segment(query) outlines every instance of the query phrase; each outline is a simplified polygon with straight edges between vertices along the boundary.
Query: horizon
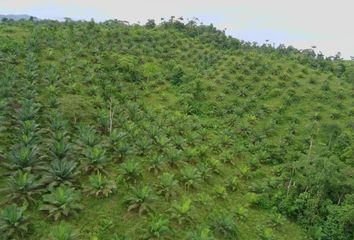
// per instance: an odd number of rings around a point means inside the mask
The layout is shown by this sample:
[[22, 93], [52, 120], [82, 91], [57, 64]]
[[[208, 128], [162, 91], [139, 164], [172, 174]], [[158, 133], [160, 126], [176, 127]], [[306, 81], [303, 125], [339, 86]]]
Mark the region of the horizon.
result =
[[350, 9], [353, 4], [348, 0], [339, 0], [335, 3], [324, 3], [318, 0], [307, 3], [303, 0], [296, 3], [288, 2], [285, 7], [284, 1], [276, 0], [271, 0], [264, 2], [237, 0], [232, 3], [225, 0], [220, 0], [217, 4], [210, 0], [204, 1], [202, 5], [198, 0], [190, 1], [182, 0], [178, 2], [171, 2], [159, 0], [153, 0], [149, 2], [139, 2], [139, 0], [133, 0], [127, 3], [121, 1], [105, 0], [98, 1], [88, 0], [78, 0], [74, 2], [55, 0], [44, 1], [40, 0], [29, 0], [25, 1], [17, 0], [6, 0], [0, 2], [0, 8], [4, 14], [27, 14], [42, 19], [62, 20], [67, 17], [76, 20], [84, 20], [88, 21], [92, 18], [97, 22], [113, 19], [127, 21], [132, 24], [137, 23], [143, 24], [149, 19], [154, 19], [158, 24], [161, 17], [167, 19], [171, 16], [180, 17], [187, 19], [198, 18], [202, 24], [212, 24], [220, 30], [226, 29], [226, 34], [238, 39], [249, 42], [256, 42], [261, 45], [267, 42], [277, 46], [282, 44], [300, 49], [311, 49], [314, 45], [316, 53], [322, 52], [326, 56], [335, 56], [339, 51], [344, 59], [350, 59], [354, 54], [354, 30], [350, 27], [351, 20]]

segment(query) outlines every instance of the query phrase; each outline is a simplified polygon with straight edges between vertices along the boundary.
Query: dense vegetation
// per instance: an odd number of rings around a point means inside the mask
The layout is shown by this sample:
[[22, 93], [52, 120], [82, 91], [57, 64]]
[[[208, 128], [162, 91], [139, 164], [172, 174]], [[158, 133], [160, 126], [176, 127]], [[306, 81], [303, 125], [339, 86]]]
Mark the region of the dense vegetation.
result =
[[211, 26], [200, 25], [193, 21], [186, 23], [173, 18], [158, 25], [151, 20], [144, 27], [114, 20], [98, 24], [93, 22], [20, 21], [0, 23], [0, 159], [1, 163], [0, 192], [0, 239], [51, 239], [55, 240], [84, 239], [180, 239], [196, 240], [227, 239], [324, 239], [353, 240], [354, 233], [354, 63], [335, 57], [327, 58], [310, 50], [300, 51], [294, 48], [281, 46], [274, 48], [267, 44], [261, 46], [231, 38]]

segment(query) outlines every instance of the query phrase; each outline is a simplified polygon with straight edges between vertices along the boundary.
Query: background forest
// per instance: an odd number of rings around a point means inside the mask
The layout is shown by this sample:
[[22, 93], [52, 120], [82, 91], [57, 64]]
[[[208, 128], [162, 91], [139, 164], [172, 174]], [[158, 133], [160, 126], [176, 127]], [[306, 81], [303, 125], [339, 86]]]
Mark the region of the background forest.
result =
[[157, 25], [152, 19], [144, 25], [130, 25], [126, 22], [113, 20], [100, 23], [79, 21], [3, 21], [0, 26], [0, 239], [46, 239], [59, 240], [82, 239], [177, 239], [200, 240], [223, 239], [277, 239], [354, 240], [354, 62], [342, 60], [340, 56], [326, 57], [311, 50], [299, 50], [281, 45], [275, 48], [268, 44], [259, 45], [234, 39], [213, 27], [172, 18]]

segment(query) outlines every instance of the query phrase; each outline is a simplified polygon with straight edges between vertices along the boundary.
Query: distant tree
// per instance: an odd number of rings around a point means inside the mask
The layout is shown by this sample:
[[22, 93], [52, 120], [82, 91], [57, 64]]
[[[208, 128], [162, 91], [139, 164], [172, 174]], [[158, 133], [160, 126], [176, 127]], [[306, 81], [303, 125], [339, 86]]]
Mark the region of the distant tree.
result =
[[151, 29], [155, 28], [156, 26], [155, 20], [153, 19], [148, 19], [147, 23], [145, 25], [146, 28]]

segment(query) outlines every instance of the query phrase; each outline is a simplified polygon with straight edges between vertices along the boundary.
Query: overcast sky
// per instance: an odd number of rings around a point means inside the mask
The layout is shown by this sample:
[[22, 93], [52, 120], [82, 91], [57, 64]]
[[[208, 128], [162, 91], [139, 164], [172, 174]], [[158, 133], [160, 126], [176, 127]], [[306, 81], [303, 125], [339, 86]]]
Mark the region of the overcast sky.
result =
[[326, 55], [335, 55], [339, 50], [346, 59], [354, 55], [354, 0], [220, 0], [129, 0], [125, 1], [117, 0], [0, 0], [0, 14], [29, 14], [41, 18], [50, 18], [61, 19], [65, 17], [76, 19], [88, 19], [92, 17], [98, 21], [109, 19], [127, 20], [132, 23], [140, 22], [144, 23], [148, 18], [159, 19], [163, 17], [168, 18], [172, 16], [189, 18], [197, 17], [204, 23], [212, 23], [220, 29], [227, 28], [226, 33], [240, 39], [262, 43], [267, 39], [277, 44], [282, 43], [300, 48], [309, 48], [314, 45]]

